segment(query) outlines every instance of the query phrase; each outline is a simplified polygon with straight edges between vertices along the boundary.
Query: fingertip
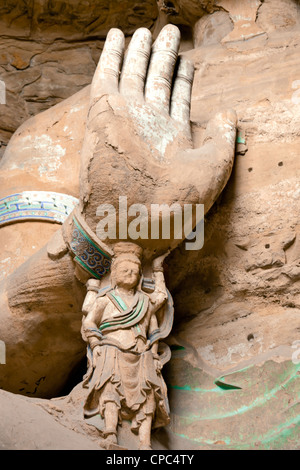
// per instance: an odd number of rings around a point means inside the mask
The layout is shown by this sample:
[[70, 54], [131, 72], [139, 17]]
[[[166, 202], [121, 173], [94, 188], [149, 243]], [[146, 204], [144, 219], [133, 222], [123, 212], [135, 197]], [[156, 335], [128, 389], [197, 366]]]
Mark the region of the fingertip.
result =
[[153, 45], [153, 50], [164, 48], [171, 50], [177, 54], [179, 49], [181, 37], [180, 29], [176, 26], [171, 24], [167, 24], [169, 25], [164, 26], [160, 32], [154, 44]]
[[176, 25], [172, 24], [168, 24], [164, 26], [160, 32], [160, 34], [164, 32], [165, 33], [170, 33], [175, 36], [180, 38], [181, 36], [180, 30]]
[[130, 42], [129, 46], [127, 50], [131, 49], [134, 51], [140, 51], [145, 50], [150, 56], [150, 52], [152, 44], [152, 35], [150, 31], [146, 28], [143, 27], [136, 30], [133, 35]]
[[237, 122], [237, 114], [235, 110], [233, 109], [229, 109], [226, 111], [226, 115], [225, 119], [226, 119], [228, 123], [232, 123], [233, 126], [236, 126]]
[[132, 37], [132, 39], [137, 37], [142, 37], [147, 40], [152, 42], [152, 34], [150, 30], [144, 27], [140, 27], [142, 28], [138, 28], [134, 33]]
[[119, 46], [119, 48], [123, 49], [125, 45], [125, 36], [123, 32], [120, 29], [116, 28], [111, 28], [108, 32], [106, 37], [105, 46], [103, 47], [108, 47], [106, 46], [112, 43], [115, 43], [116, 46]]
[[113, 28], [115, 27], [111, 28], [110, 29], [107, 34], [106, 37], [106, 39], [112, 37], [110, 36], [116, 35], [122, 37], [124, 37], [124, 33], [118, 28]]
[[219, 125], [222, 127], [225, 125], [226, 127], [235, 128], [237, 123], [237, 115], [235, 110], [233, 109], [227, 109], [217, 113], [214, 117], [211, 118], [209, 122], [214, 124]]

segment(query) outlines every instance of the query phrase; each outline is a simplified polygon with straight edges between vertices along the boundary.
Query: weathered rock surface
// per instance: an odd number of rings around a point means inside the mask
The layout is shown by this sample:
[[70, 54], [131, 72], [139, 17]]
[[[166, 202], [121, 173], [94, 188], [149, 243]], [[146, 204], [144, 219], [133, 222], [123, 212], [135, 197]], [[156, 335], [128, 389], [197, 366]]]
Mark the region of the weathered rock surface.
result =
[[[234, 372], [213, 383], [212, 376], [197, 367], [193, 367], [186, 360], [186, 352], [182, 349], [173, 350], [172, 365], [163, 373], [167, 375], [169, 399], [172, 411], [171, 424], [164, 428], [153, 433], [152, 444], [154, 450], [180, 449], [199, 450], [220, 450], [239, 449], [268, 450], [276, 448], [283, 450], [299, 449], [298, 426], [299, 405], [295, 399], [298, 389], [298, 377], [296, 368], [288, 361], [277, 363], [273, 361], [267, 361], [262, 365], [246, 368], [242, 371]], [[30, 398], [0, 390], [1, 419], [0, 424], [1, 450], [103, 450], [106, 442], [97, 431], [103, 429], [103, 421], [97, 416], [83, 421], [82, 407], [87, 391], [80, 382], [67, 396], [49, 400]], [[119, 444], [132, 450], [138, 449], [138, 437], [130, 431], [130, 422], [124, 421], [118, 432]]]
[[[0, 443], [0, 450], [100, 450], [99, 445], [95, 438], [85, 435], [73, 426], [73, 428], [64, 426], [55, 419], [55, 406], [52, 404], [52, 416], [46, 408], [47, 400], [34, 400], [18, 395], [0, 390], [0, 397], [1, 411], [0, 434], [1, 438]], [[51, 409], [51, 402], [49, 401], [48, 409]]]
[[[173, 432], [181, 432], [183, 426], [192, 442], [199, 441], [208, 442], [209, 434], [205, 434], [205, 427], [210, 425], [205, 411], [206, 404], [200, 400], [201, 390], [197, 393], [192, 391], [200, 381], [193, 379], [195, 370], [205, 370], [209, 373], [228, 373], [234, 367], [242, 371], [245, 367], [249, 377], [248, 388], [254, 364], [261, 364], [272, 357], [277, 363], [270, 363], [270, 371], [262, 373], [261, 382], [268, 381], [268, 374], [277, 376], [279, 385], [282, 379], [276, 369], [285, 363], [294, 370], [293, 387], [298, 387], [297, 380], [298, 360], [292, 363], [292, 354], [299, 346], [299, 235], [299, 171], [300, 115], [298, 92], [300, 71], [298, 57], [300, 47], [299, 24], [299, 6], [292, 2], [274, 2], [277, 14], [273, 16], [268, 8], [272, 2], [264, 2], [258, 11], [256, 25], [265, 32], [252, 38], [228, 41], [228, 32], [218, 45], [210, 43], [191, 52], [197, 67], [194, 89], [192, 119], [200, 125], [221, 104], [226, 107], [229, 103], [238, 113], [241, 144], [238, 144], [234, 172], [220, 199], [208, 216], [205, 225], [205, 243], [201, 253], [174, 252], [168, 262], [169, 282], [175, 298], [176, 320], [173, 335], [176, 342], [184, 348], [180, 365], [175, 366], [178, 390], [172, 390], [174, 411], [182, 403], [192, 403], [203, 410], [197, 416], [188, 405], [183, 414], [175, 411]], [[252, 411], [256, 410], [256, 426], [266, 422], [269, 430], [250, 432], [240, 429], [240, 435], [235, 435], [228, 413], [218, 414], [217, 435], [221, 429], [228, 445], [242, 446], [241, 435], [251, 448], [251, 432], [259, 444], [262, 436], [270, 436], [269, 446], [283, 446], [283, 437], [294, 435], [290, 445], [297, 445], [297, 423], [298, 391], [287, 391], [288, 401], [286, 407], [294, 407], [293, 419], [283, 419], [272, 431], [272, 406], [264, 417], [258, 415], [268, 408], [264, 397], [258, 394], [230, 412], [232, 417], [239, 410], [240, 418], [250, 426]], [[241, 390], [226, 392], [233, 399], [242, 400], [244, 385]], [[182, 379], [188, 363], [191, 367], [191, 372]], [[276, 406], [285, 406], [275, 393]], [[188, 423], [181, 417], [190, 410]], [[204, 419], [199, 425], [198, 418]]]
[[90, 83], [101, 52], [106, 34], [111, 27], [120, 27], [126, 35], [130, 35], [140, 26], [152, 27], [158, 15], [156, 0], [141, 1], [129, 0], [125, 2], [114, 2], [107, 0], [88, 1], [82, 2], [61, 0], [53, 3], [46, 0], [36, 0], [32, 2], [21, 2], [14, 0], [0, 7], [0, 79], [6, 84], [6, 106], [1, 106], [0, 123], [0, 139], [2, 147], [6, 146], [11, 135], [24, 120], [52, 106], [75, 93]]
[[[183, 322], [179, 328], [186, 331], [187, 317], [192, 316], [193, 331], [209, 331], [211, 324], [216, 339], [225, 344], [225, 330], [217, 333], [214, 319], [218, 318], [217, 323], [234, 322], [234, 338], [229, 331], [228, 346], [222, 351], [226, 354], [220, 357], [214, 348], [215, 357], [211, 356], [212, 363], [227, 366], [228, 348], [235, 344], [237, 362], [252, 355], [253, 344], [247, 343], [247, 335], [252, 333], [257, 335], [256, 347], [264, 351], [275, 346], [298, 340], [298, 288], [297, 265], [299, 261], [298, 245], [299, 229], [298, 213], [299, 209], [298, 187], [299, 169], [298, 161], [300, 114], [297, 96], [297, 86], [300, 70], [297, 64], [300, 37], [299, 29], [287, 22], [285, 31], [270, 28], [263, 50], [260, 45], [261, 37], [196, 49], [192, 53], [198, 69], [195, 80], [192, 119], [200, 125], [219, 105], [222, 95], [222, 106], [232, 105], [238, 112], [240, 135], [245, 136], [244, 151], [236, 156], [234, 172], [220, 200], [207, 219], [205, 244], [201, 253], [190, 253], [183, 258], [180, 270], [180, 254], [175, 252], [169, 267], [170, 273], [178, 272], [176, 276], [170, 274], [170, 282], [177, 291], [177, 316], [181, 312]], [[265, 19], [264, 10], [258, 10], [257, 24]], [[190, 311], [186, 301], [189, 295], [193, 306]], [[197, 328], [195, 322], [202, 322], [201, 317], [206, 326]], [[189, 294], [183, 294], [184, 277], [187, 289]], [[185, 266], [189, 266], [189, 279], [186, 278]], [[269, 313], [272, 317], [272, 329], [267, 319]], [[238, 334], [239, 316], [243, 326]], [[196, 305], [203, 305], [202, 313], [197, 309]], [[195, 291], [199, 296], [199, 303], [195, 301]], [[219, 83], [216, 93], [214, 79]], [[299, 19], [299, 8], [294, 18]], [[201, 337], [201, 348], [205, 347]], [[252, 330], [255, 324], [257, 331]]]

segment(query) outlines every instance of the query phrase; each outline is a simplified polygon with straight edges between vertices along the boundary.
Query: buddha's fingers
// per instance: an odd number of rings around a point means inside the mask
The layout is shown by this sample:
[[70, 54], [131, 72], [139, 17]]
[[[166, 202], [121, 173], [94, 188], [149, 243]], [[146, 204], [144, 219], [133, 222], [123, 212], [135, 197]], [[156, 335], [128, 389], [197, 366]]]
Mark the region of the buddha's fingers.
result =
[[119, 29], [113, 28], [108, 33], [102, 53], [93, 78], [91, 89], [91, 105], [96, 101], [104, 94], [113, 94], [118, 92], [119, 80], [119, 76], [124, 53], [125, 41], [124, 34]]
[[169, 113], [170, 107], [171, 86], [172, 86], [174, 68], [177, 60], [178, 53], [180, 42], [180, 31], [176, 26], [169, 24], [163, 28], [152, 47], [152, 51], [146, 83], [145, 92], [145, 99], [148, 104], [151, 104], [161, 111]]
[[184, 126], [190, 134], [190, 114], [191, 96], [194, 73], [194, 68], [193, 63], [182, 56], [178, 61], [178, 65], [174, 82], [172, 93], [170, 110], [170, 114], [172, 118]]
[[151, 52], [152, 36], [149, 30], [145, 28], [139, 28], [134, 34], [129, 45], [124, 62], [120, 82], [120, 93], [125, 96], [142, 100], [144, 95], [145, 81]]

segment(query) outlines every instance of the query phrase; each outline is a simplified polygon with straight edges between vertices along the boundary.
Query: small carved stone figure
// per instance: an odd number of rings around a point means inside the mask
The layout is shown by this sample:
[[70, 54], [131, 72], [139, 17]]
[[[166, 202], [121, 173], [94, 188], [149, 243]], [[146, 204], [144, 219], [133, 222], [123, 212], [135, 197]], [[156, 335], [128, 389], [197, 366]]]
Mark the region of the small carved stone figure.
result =
[[[142, 288], [141, 256], [143, 249], [132, 243], [120, 242], [115, 245], [111, 273], [111, 285], [99, 291], [83, 320], [83, 337], [88, 343], [88, 354], [89, 368], [83, 383], [89, 390], [84, 407], [84, 414], [86, 418], [100, 414], [105, 423], [105, 429], [102, 435], [106, 438], [108, 446], [117, 444], [117, 429], [124, 419], [131, 420], [131, 430], [139, 435], [140, 449], [151, 449], [151, 428], [165, 426], [169, 421], [169, 410], [166, 386], [161, 373], [163, 364], [158, 353], [158, 340], [163, 334], [158, 322], [157, 313], [166, 305], [167, 316], [171, 314], [168, 306], [168, 294], [165, 284], [162, 265], [166, 254], [154, 259], [152, 266], [155, 287], [152, 293], [146, 293]], [[163, 323], [169, 322], [169, 329], [171, 328], [170, 319], [163, 318]]]

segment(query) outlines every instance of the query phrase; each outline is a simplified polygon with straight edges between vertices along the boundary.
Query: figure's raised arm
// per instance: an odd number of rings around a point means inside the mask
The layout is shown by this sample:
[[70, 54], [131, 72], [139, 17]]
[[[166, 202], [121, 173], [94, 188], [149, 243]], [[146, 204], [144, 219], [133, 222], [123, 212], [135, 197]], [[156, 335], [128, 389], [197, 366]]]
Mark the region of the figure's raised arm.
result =
[[169, 251], [158, 257], [153, 260], [152, 265], [153, 279], [155, 283], [155, 287], [154, 291], [150, 295], [151, 302], [157, 311], [166, 301], [168, 297], [166, 285], [163, 270], [163, 263], [165, 259], [168, 255]]

